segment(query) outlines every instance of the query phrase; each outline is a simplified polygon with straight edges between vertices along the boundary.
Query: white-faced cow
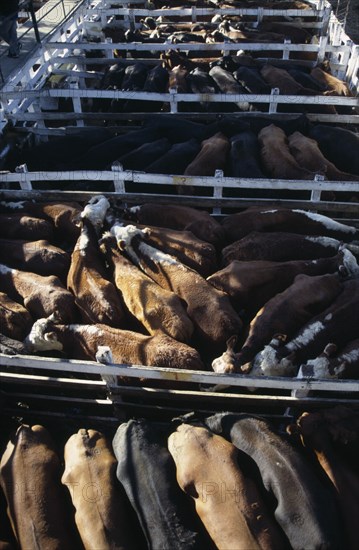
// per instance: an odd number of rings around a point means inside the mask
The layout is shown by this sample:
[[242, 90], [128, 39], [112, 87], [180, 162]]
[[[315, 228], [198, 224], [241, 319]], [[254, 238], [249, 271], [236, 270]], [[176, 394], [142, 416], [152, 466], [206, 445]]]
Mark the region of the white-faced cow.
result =
[[339, 350], [337, 346], [332, 343], [328, 343], [321, 354], [317, 357], [309, 360], [299, 368], [298, 378], [316, 378], [314, 379], [330, 378], [359, 379], [359, 337], [347, 343]]
[[315, 260], [296, 260], [284, 262], [263, 261], [259, 260], [249, 261], [232, 261], [228, 266], [209, 277], [207, 279], [214, 287], [227, 293], [230, 297], [232, 302], [238, 311], [243, 311], [246, 319], [250, 321], [263, 305], [278, 293], [282, 292], [293, 283], [295, 277], [301, 273], [314, 276], [337, 272], [344, 276], [359, 276], [359, 267], [353, 254], [345, 248], [339, 251], [337, 255], [327, 258], [319, 258]]
[[93, 198], [81, 213], [82, 223], [81, 232], [71, 257], [71, 264], [67, 279], [67, 286], [72, 292], [75, 297], [76, 304], [81, 312], [83, 323], [103, 323], [115, 327], [123, 327], [125, 323], [125, 313], [121, 298], [113, 283], [109, 281], [98, 245], [98, 234], [102, 227], [107, 210], [110, 205], [106, 198], [102, 196]]
[[241, 239], [253, 231], [262, 232], [283, 232], [307, 235], [326, 236], [348, 242], [359, 237], [359, 232], [356, 227], [346, 224], [341, 223], [327, 216], [300, 209], [257, 207], [252, 207], [241, 212], [227, 216], [223, 220], [222, 224], [226, 234], [226, 239], [230, 243]]
[[224, 240], [224, 231], [220, 224], [207, 212], [184, 206], [176, 205], [162, 205], [149, 203], [129, 208], [125, 213], [126, 219], [145, 225], [170, 228], [170, 229], [191, 231], [195, 236], [204, 241], [213, 244], [216, 248], [220, 248], [223, 244]]
[[60, 481], [62, 471], [60, 460], [55, 451], [55, 445], [46, 429], [38, 425], [33, 426], [21, 425], [14, 436], [9, 442], [1, 459], [0, 470], [0, 482], [6, 497], [8, 508], [8, 513], [20, 548], [27, 549], [40, 549], [57, 550], [61, 548], [75, 549], [80, 547], [76, 539], [75, 528], [68, 513], [66, 495]]
[[76, 434], [72, 435], [66, 443], [64, 451], [65, 468], [61, 481], [69, 490], [75, 510], [75, 521], [85, 549], [97, 548], [103, 550], [119, 548], [126, 550], [137, 548], [136, 528], [131, 523], [130, 511], [131, 507], [121, 485], [116, 480], [115, 471], [117, 462], [110, 445], [102, 433], [95, 430], [80, 429]]
[[30, 333], [25, 341], [30, 351], [43, 351], [50, 350], [63, 352], [67, 357], [82, 360], [96, 360], [96, 355], [100, 346], [106, 346], [110, 348], [114, 362], [132, 365], [138, 365], [199, 370], [204, 370], [204, 366], [198, 352], [186, 344], [179, 342], [164, 334], [160, 334], [153, 336], [148, 336], [135, 332], [113, 328], [106, 325], [59, 325], [52, 319], [40, 319], [34, 323]]
[[212, 348], [221, 348], [230, 336], [238, 334], [241, 329], [242, 324], [240, 319], [231, 306], [228, 296], [214, 288], [196, 272], [178, 261], [174, 257], [164, 253], [146, 243], [144, 232], [134, 226], [123, 226], [114, 225], [111, 230], [117, 240], [119, 247], [124, 250], [134, 263], [161, 286], [174, 292], [184, 300], [187, 305], [187, 312], [195, 327], [195, 333], [201, 342]]
[[229, 442], [205, 428], [182, 424], [168, 438], [168, 448], [176, 464], [177, 472], [177, 480], [181, 488], [195, 500], [196, 510], [210, 536], [217, 548], [221, 550], [236, 549], [240, 550], [257, 549], [284, 549], [286, 545], [285, 539], [272, 516], [267, 509], [256, 485], [252, 478], [245, 476], [240, 467], [241, 461], [238, 450]]
[[320, 314], [314, 317], [300, 329], [292, 339], [287, 342], [285, 335], [277, 335], [255, 358], [252, 373], [258, 374], [292, 376], [296, 374], [300, 366], [319, 355], [328, 343], [333, 343], [339, 347], [358, 337], [359, 311], [359, 279], [353, 279], [343, 282], [343, 290], [330, 306]]
[[176, 481], [175, 465], [167, 448], [167, 439], [171, 429], [169, 425], [143, 420], [131, 420], [120, 425], [113, 440], [113, 448], [118, 461], [117, 472], [117, 478], [123, 486], [134, 509], [146, 538], [148, 548], [154, 549], [169, 548], [176, 550], [188, 549], [193, 550], [212, 549], [212, 545], [210, 540], [199, 520], [192, 504], [181, 490]]
[[238, 371], [247, 372], [251, 367], [251, 363], [254, 358], [272, 339], [278, 333], [286, 334], [287, 338], [291, 338], [297, 331], [315, 315], [326, 309], [340, 293], [343, 289], [340, 279], [336, 274], [332, 275], [311, 276], [300, 274], [295, 279], [292, 285], [283, 292], [276, 295], [261, 308], [250, 324], [247, 338], [238, 353], [233, 354], [232, 344], [223, 355], [213, 361], [212, 368], [217, 372], [234, 372]]
[[[254, 231], [241, 239], [229, 245], [222, 250], [222, 265], [225, 266], [234, 260], [238, 260], [251, 261], [255, 260], [278, 261], [307, 260], [312, 260], [320, 258], [327, 258], [336, 254], [342, 247], [341, 241], [330, 237], [322, 236], [301, 235], [292, 233], [278, 232], [274, 232], [263, 233]], [[345, 246], [355, 253], [359, 253], [359, 247], [356, 245], [349, 244]]]
[[[334, 550], [340, 547], [340, 533], [341, 523], [338, 517], [334, 497], [324, 484], [320, 480], [308, 461], [280, 435], [275, 430], [268, 422], [258, 417], [242, 414], [223, 413], [207, 418], [205, 422], [209, 429], [230, 441], [234, 446], [253, 460], [259, 471], [265, 490], [270, 498], [271, 506], [274, 516], [290, 543], [290, 548], [297, 549], [313, 549], [326, 548]], [[272, 548], [280, 548], [274, 544]]]
[[116, 239], [109, 233], [105, 233], [101, 241], [101, 249], [106, 254], [107, 260], [113, 271], [113, 278], [116, 286], [119, 291], [126, 306], [131, 313], [146, 329], [152, 335], [162, 332], [175, 339], [184, 342], [190, 342], [193, 331], [193, 325], [187, 314], [185, 306], [175, 293], [161, 287], [122, 254], [118, 249]]

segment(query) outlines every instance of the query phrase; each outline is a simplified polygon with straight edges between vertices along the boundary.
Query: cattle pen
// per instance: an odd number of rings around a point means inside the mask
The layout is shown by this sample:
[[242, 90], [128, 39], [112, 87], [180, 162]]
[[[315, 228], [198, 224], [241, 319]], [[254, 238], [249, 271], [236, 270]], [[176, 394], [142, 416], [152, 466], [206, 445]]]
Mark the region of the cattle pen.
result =
[[[7, 309], [6, 297], [30, 310], [31, 325], [22, 339], [6, 332], [7, 316], [0, 328], [0, 409], [7, 433], [16, 426], [42, 424], [58, 434], [61, 445], [74, 431], [94, 428], [112, 439], [118, 427], [144, 421], [173, 430], [181, 423], [204, 426], [210, 416], [224, 412], [266, 420], [285, 439], [305, 415], [343, 414], [343, 429], [337, 442], [357, 454], [359, 401], [359, 389], [357, 314], [359, 261], [359, 46], [347, 35], [327, 0], [286, 1], [251, 2], [207, 0], [161, 3], [156, 0], [78, 0], [77, 7], [47, 34], [3, 83], [0, 92], [0, 232], [0, 312]], [[80, 253], [79, 271], [89, 268], [87, 246], [95, 242], [108, 282], [119, 285], [104, 242], [114, 240], [126, 262], [133, 263], [144, 278], [157, 282], [171, 276], [172, 252], [153, 244], [165, 229], [176, 253], [181, 249], [182, 276], [207, 285], [227, 299], [242, 331], [239, 337], [243, 348], [264, 307], [294, 285], [295, 277], [280, 285], [276, 280], [277, 289], [250, 314], [250, 306], [223, 288], [235, 243], [255, 233], [279, 235], [289, 229], [256, 229], [237, 239], [228, 227], [234, 217], [251, 211], [272, 214], [281, 211], [308, 217], [310, 224], [322, 223], [326, 230], [310, 233], [313, 243], [323, 237], [323, 248], [333, 246], [333, 252], [310, 256], [266, 257], [235, 258], [232, 263], [308, 263], [296, 277], [327, 277], [345, 293], [353, 286], [352, 300], [346, 300], [347, 318], [335, 345], [334, 333], [316, 353], [298, 361], [296, 372], [256, 370], [256, 358], [271, 346], [293, 350], [296, 343], [311, 348], [306, 326], [314, 333], [336, 316], [338, 296], [312, 303], [289, 335], [276, 330], [249, 362], [253, 370], [215, 368], [215, 361], [231, 352], [231, 338], [221, 340], [217, 348], [190, 317], [195, 335], [177, 342], [202, 370], [184, 368], [185, 360], [157, 364], [146, 363], [145, 343], [141, 351], [144, 361], [115, 361], [116, 351], [100, 344], [96, 354], [89, 351], [99, 323], [82, 306], [80, 293], [76, 295], [75, 254]], [[34, 299], [17, 290], [11, 294], [8, 273], [32, 272], [28, 256], [55, 245], [68, 259], [65, 276], [49, 270], [40, 275], [72, 295], [75, 314], [66, 310], [37, 315], [42, 292], [41, 283]], [[320, 148], [320, 162], [314, 167], [297, 160], [294, 172], [284, 172], [285, 159], [276, 166], [263, 156], [243, 174], [231, 155], [239, 133], [263, 143], [275, 128], [293, 157], [295, 146], [290, 149], [292, 135]], [[138, 300], [145, 313], [136, 317], [138, 309], [117, 285], [127, 317], [124, 326], [113, 324], [112, 330], [150, 339], [158, 338], [157, 328], [151, 332], [143, 318], [150, 309], [142, 295]], [[192, 166], [202, 147], [220, 134], [226, 143], [223, 161], [207, 155], [204, 173]], [[88, 341], [80, 349], [56, 339], [57, 326], [75, 332], [80, 325], [88, 325]], [[186, 242], [192, 238], [205, 258], [214, 256], [213, 266], [196, 275]], [[197, 151], [185, 165], [183, 160], [171, 171], [162, 159], [183, 143]], [[49, 234], [28, 238], [22, 231], [21, 215], [52, 225]], [[191, 306], [180, 282], [171, 280], [163, 286], [191, 310]], [[99, 203], [107, 205], [99, 227], [84, 214]], [[11, 264], [11, 240], [33, 245]], [[321, 369], [322, 360], [345, 357], [337, 371]], [[254, 303], [268, 283], [264, 280], [247, 290]], [[311, 91], [308, 87], [313, 74], [333, 79]], [[177, 207], [193, 217], [193, 223], [177, 223]], [[194, 78], [212, 75], [213, 87], [202, 88]], [[252, 90], [246, 79], [249, 73], [266, 86]], [[153, 224], [140, 217], [142, 206], [153, 212]], [[52, 332], [32, 331], [47, 320]], [[317, 262], [333, 262], [333, 266], [317, 271]], [[347, 369], [347, 355], [354, 358], [355, 369]], [[161, 225], [161, 217], [169, 219], [172, 211], [175, 222]], [[211, 224], [226, 237], [211, 236]], [[338, 150], [327, 144], [328, 129]], [[278, 77], [285, 73], [291, 75], [283, 86]], [[66, 213], [48, 214], [52, 205]], [[148, 261], [146, 245], [156, 251]], [[39, 334], [47, 343], [35, 348]], [[347, 347], [353, 342], [357, 344], [352, 357]], [[316, 359], [319, 371], [308, 369]], [[345, 425], [347, 414], [357, 420]], [[131, 231], [137, 231], [132, 250]], [[14, 328], [24, 332], [25, 321]], [[354, 239], [344, 237], [347, 227]], [[273, 147], [268, 157], [277, 157]], [[290, 540], [289, 549], [298, 547]], [[292, 232], [301, 236], [301, 228]]]
[[[244, 120], [267, 116], [271, 122], [294, 120], [299, 116], [291, 111], [298, 103], [315, 107], [306, 116], [310, 121], [345, 125], [355, 129], [358, 123], [358, 96], [359, 48], [345, 33], [326, 2], [311, 3], [308, 10], [285, 9], [209, 7], [161, 8], [134, 3], [81, 2], [76, 12], [51, 33], [21, 69], [13, 73], [1, 90], [2, 126], [5, 134], [10, 124], [26, 146], [96, 128], [104, 123], [113, 135], [135, 129], [155, 113], [157, 117], [172, 115], [197, 122], [217, 120], [227, 116], [219, 111], [222, 105], [244, 102], [264, 105], [262, 111], [232, 111], [231, 117]], [[2, 171], [2, 201], [85, 201], [111, 187], [104, 194], [126, 206], [144, 203], [176, 204], [205, 209], [217, 217], [252, 206], [270, 205], [310, 209], [354, 225], [358, 224], [358, 205], [344, 198], [359, 192], [359, 183], [352, 181], [329, 182], [319, 173], [311, 180], [236, 178], [225, 176], [221, 169], [212, 176], [193, 176], [150, 173], [126, 169], [116, 161], [109, 170], [60, 170], [32, 171], [25, 165], [18, 166], [14, 172]], [[41, 385], [45, 395], [33, 394], [34, 401], [70, 402], [103, 405], [109, 412], [111, 403], [116, 404], [116, 409], [136, 407], [129, 397], [144, 400], [144, 408], [149, 407], [161, 396], [164, 409], [178, 401], [178, 405], [188, 397], [185, 411], [202, 401], [204, 409], [242, 402], [250, 407], [263, 406], [314, 406], [328, 403], [357, 403], [359, 387], [357, 381], [303, 380], [189, 372], [155, 368], [146, 372], [148, 380], [179, 380], [190, 387], [199, 384], [195, 391], [112, 386], [104, 380], [91, 382], [74, 377], [77, 372], [105, 375], [104, 366], [42, 358], [1, 355], [0, 362], [6, 369], [1, 374], [3, 386], [14, 389], [21, 380], [28, 379], [29, 387]], [[161, 52], [189, 53], [194, 50], [196, 56], [215, 57], [236, 54], [240, 49], [250, 54], [258, 52], [258, 59], [277, 61], [279, 68], [299, 53], [311, 59], [298, 61], [304, 66], [310, 67], [325, 60], [329, 61], [332, 73], [346, 81], [351, 92], [350, 96], [286, 95], [273, 87], [270, 94], [204, 94], [182, 93], [173, 87], [166, 93], [100, 89], [98, 84], [104, 69], [119, 62], [127, 66], [138, 60], [152, 67], [159, 63]], [[151, 44], [151, 56], [143, 56], [150, 46], [136, 42], [120, 42], [106, 36], [106, 29], [137, 31], [146, 17], [161, 18], [174, 23], [210, 21], [213, 15], [243, 17], [254, 30], [263, 21], [285, 16], [289, 19], [301, 16], [301, 28], [312, 30], [316, 39], [309, 43], [266, 43], [226, 41], [212, 44], [157, 42]], [[94, 112], [92, 101], [98, 106], [107, 99], [126, 100], [144, 106], [163, 104], [161, 110], [118, 112]], [[119, 376], [126, 371], [131, 379], [141, 377], [144, 369], [139, 365], [134, 367], [117, 366]], [[59, 388], [74, 387], [73, 397], [46, 395], [46, 390], [52, 386]], [[210, 112], [187, 112], [186, 104], [215, 104]], [[341, 106], [346, 114], [326, 114], [315, 108], [325, 105]], [[27, 393], [8, 392], [7, 397], [12, 403], [25, 398]], [[102, 399], [81, 397], [85, 388], [92, 394], [98, 390]], [[57, 371], [70, 372], [69, 379], [57, 379]], [[207, 390], [224, 385], [232, 393]], [[248, 386], [262, 390], [253, 393], [240, 391]], [[335, 201], [325, 199], [327, 191], [336, 194]], [[299, 398], [297, 390], [306, 390], [307, 397]], [[175, 191], [179, 185], [186, 191], [179, 196]], [[280, 105], [288, 106], [287, 112], [277, 112]], [[66, 111], [61, 111], [62, 99], [67, 100]], [[44, 377], [37, 375], [43, 368], [48, 374]], [[25, 376], [26, 368], [32, 368], [32, 375]]]

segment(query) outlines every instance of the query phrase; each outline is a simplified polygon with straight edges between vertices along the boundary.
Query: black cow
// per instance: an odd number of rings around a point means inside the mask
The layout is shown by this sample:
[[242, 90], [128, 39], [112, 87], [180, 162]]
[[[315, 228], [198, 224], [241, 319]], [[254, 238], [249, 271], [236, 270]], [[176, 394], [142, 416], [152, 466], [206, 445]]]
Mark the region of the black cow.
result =
[[[214, 94], [219, 93], [219, 89], [214, 79], [205, 71], [197, 67], [193, 70], [189, 72], [186, 78], [186, 81], [192, 93], [199, 94]], [[206, 111], [216, 110], [216, 107], [213, 102], [200, 102], [201, 107]]]
[[119, 157], [119, 161], [126, 170], [145, 170], [146, 167], [154, 161], [160, 158], [169, 151], [171, 144], [167, 138], [162, 138], [152, 142], [146, 143], [124, 155]]
[[[209, 72], [209, 74], [215, 81], [221, 92], [225, 94], [247, 94], [247, 90], [240, 84], [235, 79], [231, 73], [218, 66], [214, 66]], [[247, 101], [241, 101], [233, 104], [240, 110], [243, 111], [249, 111], [251, 106]]]
[[73, 168], [79, 170], [84, 169], [93, 170], [104, 170], [122, 155], [124, 155], [146, 143], [153, 141], [161, 137], [160, 133], [154, 128], [150, 127], [125, 133], [107, 140], [91, 148], [75, 162], [72, 164]]
[[184, 142], [174, 144], [169, 150], [146, 167], [146, 172], [152, 173], [175, 174], [183, 174], [187, 166], [192, 162], [199, 152], [201, 147], [200, 143], [194, 138]]
[[328, 87], [316, 80], [310, 75], [304, 71], [299, 69], [288, 69], [288, 73], [298, 82], [303, 86], [307, 88], [310, 88], [316, 91], [320, 92], [324, 92]]
[[174, 462], [167, 448], [167, 439], [171, 431], [169, 427], [163, 424], [141, 420], [131, 420], [119, 427], [113, 440], [113, 448], [118, 462], [117, 477], [123, 486], [130, 501], [136, 513], [142, 529], [145, 535], [148, 547], [153, 550], [168, 548], [181, 550], [185, 549], [211, 549], [213, 545], [196, 515], [192, 500], [182, 492], [176, 481], [176, 470]]
[[266, 95], [271, 93], [271, 88], [264, 80], [260, 75], [259, 70], [256, 68], [241, 67], [232, 73], [234, 77], [250, 94], [262, 94]]
[[309, 136], [317, 141], [320, 148], [325, 157], [332, 162], [341, 170], [354, 174], [359, 175], [359, 135], [347, 129], [319, 124], [311, 128], [309, 132]]
[[336, 508], [335, 497], [321, 481], [310, 464], [303, 456], [272, 428], [270, 424], [261, 418], [244, 414], [220, 413], [205, 419], [206, 426], [215, 433], [224, 437], [233, 443], [242, 452], [243, 460], [247, 458], [248, 466], [256, 476], [260, 476], [276, 520], [281, 527], [287, 538], [291, 548], [299, 549], [306, 548], [318, 548], [337, 549], [343, 546], [340, 534], [342, 525]]
[[258, 140], [256, 134], [250, 131], [235, 134], [231, 139], [231, 145], [229, 163], [230, 161], [230, 171], [229, 175], [233, 177], [244, 178], [265, 178], [260, 166], [260, 152]]

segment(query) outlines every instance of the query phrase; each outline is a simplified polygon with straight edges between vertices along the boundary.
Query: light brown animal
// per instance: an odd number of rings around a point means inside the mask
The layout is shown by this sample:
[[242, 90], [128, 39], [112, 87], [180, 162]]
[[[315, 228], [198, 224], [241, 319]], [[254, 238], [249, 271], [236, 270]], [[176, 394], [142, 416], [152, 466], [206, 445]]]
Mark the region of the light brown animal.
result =
[[55, 451], [55, 447], [49, 433], [44, 427], [37, 425], [33, 426], [21, 425], [14, 436], [9, 442], [1, 459], [0, 470], [0, 482], [6, 497], [9, 517], [20, 548], [28, 550], [42, 549], [46, 550], [77, 549], [78, 543], [74, 526], [67, 507], [66, 495], [60, 481], [61, 473], [61, 463]]
[[51, 319], [40, 319], [35, 322], [30, 333], [26, 339], [26, 344], [30, 351], [42, 351], [51, 350], [63, 352], [67, 357], [82, 360], [95, 360], [100, 347], [108, 347], [112, 353], [113, 362], [131, 365], [138, 365], [199, 370], [205, 369], [199, 354], [195, 349], [164, 334], [158, 334], [154, 336], [148, 336], [132, 331], [117, 329], [104, 325], [59, 325]]
[[262, 129], [258, 135], [258, 139], [260, 146], [260, 154], [262, 163], [269, 177], [277, 179], [291, 179], [314, 180], [315, 173], [310, 171], [299, 165], [295, 158], [291, 153], [289, 147], [288, 140], [284, 131], [272, 123]]
[[127, 308], [134, 316], [147, 330], [149, 334], [164, 333], [181, 342], [189, 342], [193, 332], [193, 326], [179, 297], [174, 293], [162, 288], [135, 265], [121, 254], [117, 246], [116, 240], [110, 233], [106, 233], [101, 240], [101, 250], [106, 254], [107, 260], [113, 270], [113, 278]]
[[86, 550], [98, 549], [105, 550], [126, 549], [130, 550], [136, 547], [136, 534], [132, 528], [129, 513], [131, 506], [123, 489], [115, 475], [117, 462], [110, 445], [102, 433], [94, 430], [81, 429], [66, 442], [64, 453], [65, 469], [61, 481], [69, 490], [75, 510], [75, 521], [84, 546]]
[[285, 542], [276, 523], [267, 509], [253, 480], [245, 476], [241, 470], [239, 453], [236, 447], [220, 436], [214, 434], [204, 428], [183, 424], [168, 438], [168, 448], [176, 464], [177, 472], [177, 480], [182, 489], [195, 500], [196, 510], [218, 550], [234, 549], [238, 550], [281, 549], [285, 548]]
[[359, 176], [347, 173], [341, 171], [322, 154], [318, 144], [315, 140], [305, 136], [299, 132], [295, 132], [288, 137], [289, 148], [291, 153], [299, 165], [312, 172], [322, 172], [329, 180], [338, 181], [359, 181]]
[[195, 327], [195, 334], [203, 344], [215, 348], [222, 347], [231, 335], [238, 334], [242, 326], [241, 320], [232, 307], [228, 297], [223, 293], [215, 289], [203, 278], [196, 272], [178, 261], [174, 257], [164, 253], [146, 243], [144, 232], [134, 226], [123, 226], [114, 225], [110, 231], [115, 235], [120, 249], [124, 250], [134, 263], [161, 286], [176, 293], [187, 304], [187, 312]]
[[315, 67], [310, 72], [311, 76], [315, 79], [320, 83], [326, 85], [328, 90], [335, 92], [336, 95], [342, 96], [346, 96], [350, 97], [353, 96], [347, 83], [337, 78], [325, 71], [324, 71], [319, 67]]

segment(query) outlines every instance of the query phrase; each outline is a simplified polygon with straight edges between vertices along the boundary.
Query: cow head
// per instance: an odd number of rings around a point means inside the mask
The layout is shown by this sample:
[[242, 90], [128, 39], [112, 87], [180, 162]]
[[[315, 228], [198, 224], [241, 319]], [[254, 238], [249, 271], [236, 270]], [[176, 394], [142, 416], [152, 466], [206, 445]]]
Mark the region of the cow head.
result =
[[92, 197], [88, 203], [85, 207], [81, 214], [81, 218], [84, 219], [85, 218], [89, 220], [97, 232], [98, 234], [102, 229], [107, 212], [110, 207], [110, 204], [106, 197], [102, 195], [97, 195], [99, 196]]
[[26, 347], [33, 352], [40, 351], [63, 351], [63, 344], [58, 340], [56, 332], [56, 327], [53, 316], [48, 317], [50, 318], [43, 318], [36, 321], [33, 326], [29, 334], [24, 341]]
[[219, 357], [213, 360], [212, 365], [212, 369], [217, 373], [232, 373], [237, 371], [236, 364], [236, 354], [234, 350], [235, 346], [237, 342], [237, 336], [233, 335], [228, 339], [226, 343], [227, 347], [226, 351]]
[[138, 236], [142, 239], [145, 235], [146, 231], [139, 229], [133, 225], [129, 225], [125, 226], [118, 224], [114, 224], [111, 229], [111, 234], [115, 236], [118, 246], [120, 250], [124, 250], [130, 246], [132, 239]]

